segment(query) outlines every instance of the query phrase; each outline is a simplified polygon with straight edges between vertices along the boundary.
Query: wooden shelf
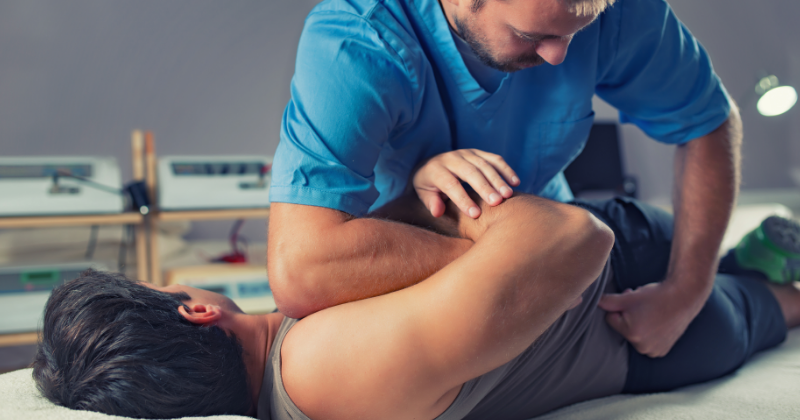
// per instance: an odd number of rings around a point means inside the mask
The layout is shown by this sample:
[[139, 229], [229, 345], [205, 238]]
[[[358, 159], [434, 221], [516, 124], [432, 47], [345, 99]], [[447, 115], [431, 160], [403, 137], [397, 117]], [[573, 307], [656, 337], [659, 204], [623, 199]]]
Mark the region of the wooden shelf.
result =
[[37, 344], [38, 340], [38, 332], [31, 332], [27, 333], [23, 333], [5, 334], [0, 335], [0, 347], [5, 347], [25, 345]]
[[[153, 222], [153, 218], [144, 216], [137, 212], [130, 211], [122, 213], [114, 213], [96, 214], [27, 216], [21, 217], [0, 217], [0, 229], [38, 228], [113, 225], [126, 225], [134, 227], [136, 262], [136, 277], [143, 281], [151, 281], [148, 274], [148, 254], [147, 250], [149, 235], [152, 242], [156, 242], [157, 234], [148, 235], [147, 230]], [[131, 137], [133, 181], [145, 181], [145, 162], [143, 156], [146, 144], [145, 140], [149, 141], [150, 151], [152, 153], [152, 134], [149, 139], [144, 133], [138, 130], [133, 132]], [[37, 344], [39, 332], [0, 334], [0, 347]], [[150, 186], [154, 185], [155, 179], [155, 156], [149, 152], [148, 157], [149, 181]]]
[[0, 217], [0, 228], [30, 228], [53, 227], [78, 226], [133, 224], [140, 224], [143, 219], [141, 214], [133, 212], [125, 212], [127, 213], [111, 214], [82, 215], [46, 216], [10, 217]]
[[160, 221], [201, 220], [217, 220], [240, 219], [255, 219], [268, 218], [270, 213], [269, 208], [252, 208], [250, 209], [234, 209], [212, 210], [176, 211], [161, 211], [156, 214], [156, 218]]
[[[0, 228], [28, 228], [61, 227], [104, 225], [140, 225], [144, 220], [141, 214], [133, 212], [124, 212], [126, 213], [108, 214], [76, 215], [42, 216], [10, 217], [0, 217]], [[38, 332], [23, 333], [0, 334], [0, 347], [5, 347], [38, 344]], [[146, 256], [144, 238], [137, 238], [137, 260], [144, 260]], [[143, 270], [140, 264], [139, 273]], [[137, 229], [137, 234], [142, 230]], [[140, 273], [138, 277], [144, 277]]]

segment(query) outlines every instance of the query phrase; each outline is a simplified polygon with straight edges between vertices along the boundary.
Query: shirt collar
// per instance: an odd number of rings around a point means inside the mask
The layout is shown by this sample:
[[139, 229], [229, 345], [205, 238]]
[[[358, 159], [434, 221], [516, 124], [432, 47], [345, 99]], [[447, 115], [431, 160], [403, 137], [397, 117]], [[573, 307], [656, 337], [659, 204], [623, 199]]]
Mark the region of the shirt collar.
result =
[[[453, 79], [461, 91], [467, 101], [478, 107], [488, 100], [492, 95], [481, 87], [468, 70], [463, 58], [457, 48], [450, 30], [450, 26], [438, 0], [410, 0], [415, 4], [423, 20], [436, 44], [438, 50]], [[510, 75], [507, 75], [495, 93], [500, 92], [507, 83]]]
[[499, 70], [490, 67], [483, 63], [474, 51], [462, 37], [451, 27], [450, 29], [453, 40], [464, 61], [466, 67], [473, 77], [484, 90], [491, 93], [496, 91], [501, 83], [506, 78], [508, 74]]

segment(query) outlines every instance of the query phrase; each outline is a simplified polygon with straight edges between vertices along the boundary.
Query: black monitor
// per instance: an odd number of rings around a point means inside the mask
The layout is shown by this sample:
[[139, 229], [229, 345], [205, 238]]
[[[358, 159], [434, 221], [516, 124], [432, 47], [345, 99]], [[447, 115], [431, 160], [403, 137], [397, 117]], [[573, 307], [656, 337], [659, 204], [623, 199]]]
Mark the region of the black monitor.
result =
[[578, 197], [587, 192], [608, 192], [614, 195], [637, 197], [637, 185], [634, 177], [626, 175], [624, 170], [618, 132], [618, 123], [595, 123], [592, 128], [586, 144], [583, 150], [569, 166], [565, 169], [564, 173], [572, 191]]

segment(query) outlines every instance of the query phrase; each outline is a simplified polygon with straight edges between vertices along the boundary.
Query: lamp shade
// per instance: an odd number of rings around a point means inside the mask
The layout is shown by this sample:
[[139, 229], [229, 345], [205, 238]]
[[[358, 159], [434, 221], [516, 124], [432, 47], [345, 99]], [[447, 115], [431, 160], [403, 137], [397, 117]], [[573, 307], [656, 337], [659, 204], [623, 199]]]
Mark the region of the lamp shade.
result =
[[767, 116], [776, 116], [785, 113], [795, 105], [797, 101], [797, 92], [792, 86], [777, 86], [766, 91], [757, 102], [757, 108], [760, 114]]

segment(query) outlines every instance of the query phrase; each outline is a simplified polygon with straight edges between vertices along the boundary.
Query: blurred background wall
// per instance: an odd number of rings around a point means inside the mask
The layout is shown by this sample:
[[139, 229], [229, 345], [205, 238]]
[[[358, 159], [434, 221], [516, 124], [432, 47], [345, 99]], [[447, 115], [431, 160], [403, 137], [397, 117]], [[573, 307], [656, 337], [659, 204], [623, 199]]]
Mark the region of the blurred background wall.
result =
[[[114, 155], [120, 162], [124, 178], [130, 177], [130, 131], [138, 127], [155, 131], [158, 154], [272, 154], [278, 145], [281, 114], [289, 97], [289, 84], [294, 68], [295, 50], [304, 18], [318, 0], [239, 0], [222, 2], [207, 0], [69, 0], [0, 0], [0, 155]], [[745, 129], [743, 189], [782, 188], [795, 186], [790, 175], [793, 167], [800, 167], [800, 111], [797, 107], [781, 117], [768, 118], [757, 115], [752, 91], [760, 75], [776, 74], [784, 84], [800, 85], [800, 25], [800, 2], [790, 0], [734, 1], [716, 0], [672, 0], [673, 9], [708, 50], [717, 71], [733, 98], [740, 102]], [[650, 199], [669, 196], [671, 185], [672, 148], [649, 140], [634, 126], [624, 125], [621, 133], [628, 173], [638, 176], [641, 198]], [[189, 238], [224, 238], [231, 223], [196, 223]], [[244, 231], [253, 240], [264, 239], [264, 222], [248, 221]], [[596, 105], [598, 120], [616, 120], [616, 111], [599, 100]]]

